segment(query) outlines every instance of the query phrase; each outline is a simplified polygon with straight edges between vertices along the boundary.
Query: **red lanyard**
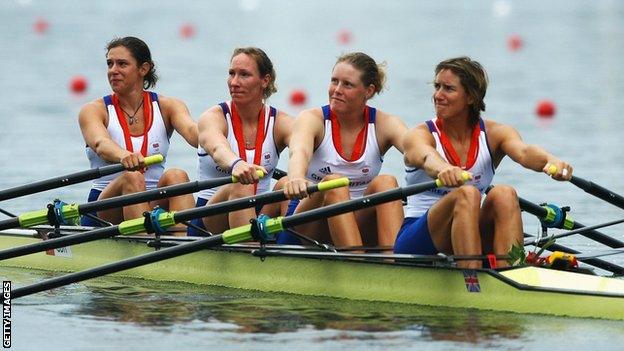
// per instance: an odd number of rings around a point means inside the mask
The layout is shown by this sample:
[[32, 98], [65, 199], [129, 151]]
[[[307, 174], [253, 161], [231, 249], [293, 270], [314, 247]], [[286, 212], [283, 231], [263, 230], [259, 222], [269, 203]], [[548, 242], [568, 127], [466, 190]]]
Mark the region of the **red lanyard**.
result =
[[[145, 91], [143, 93], [143, 115], [144, 117], [143, 140], [141, 148], [141, 153], [144, 157], [147, 156], [148, 136], [148, 131], [150, 128], [152, 121], [152, 111], [149, 93]], [[120, 107], [118, 98], [116, 94], [112, 94], [112, 101], [120, 124], [124, 135], [125, 145], [127, 151], [134, 152], [133, 144], [131, 138], [131, 136], [127, 122], [123, 112]]]
[[[231, 116], [234, 135], [238, 145], [239, 157], [247, 162], [246, 148], [244, 143], [244, 139], [242, 121], [237, 111], [234, 103], [231, 103]], [[265, 134], [265, 107], [263, 105], [259, 113], [257, 123], [255, 144], [254, 151], [255, 149], [253, 164], [260, 165], [262, 150], [262, 146], [264, 142]], [[254, 194], [257, 190], [257, 182], [254, 186]]]
[[447, 159], [450, 164], [460, 167], [463, 169], [470, 169], [476, 161], [479, 148], [479, 141], [480, 129], [478, 123], [473, 127], [471, 140], [465, 165], [461, 167], [461, 161], [457, 153], [452, 144], [442, 129], [443, 124], [442, 119], [438, 118], [435, 122], [439, 133], [441, 144]]
[[332, 111], [330, 111], [330, 118], [332, 125], [332, 139], [335, 147], [338, 153], [347, 161], [352, 162], [358, 159], [364, 152], [366, 145], [366, 137], [369, 123], [369, 111], [368, 107], [365, 107], [363, 115], [365, 124], [364, 125], [358, 134], [350, 157], [346, 157], [343, 153], [342, 143], [340, 131], [340, 124], [338, 119]]

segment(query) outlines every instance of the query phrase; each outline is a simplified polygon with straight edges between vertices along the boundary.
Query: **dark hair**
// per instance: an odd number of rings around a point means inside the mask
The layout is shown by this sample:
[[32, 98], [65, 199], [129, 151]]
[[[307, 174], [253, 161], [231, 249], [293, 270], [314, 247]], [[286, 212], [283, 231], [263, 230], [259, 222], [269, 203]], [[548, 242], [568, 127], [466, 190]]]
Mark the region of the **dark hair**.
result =
[[137, 65], [140, 66], [144, 63], [148, 63], [150, 66], [149, 72], [145, 75], [143, 85], [144, 89], [148, 89], [155, 86], [158, 79], [155, 68], [155, 65], [151, 57], [151, 53], [146, 43], [139, 38], [128, 36], [129, 37], [117, 38], [110, 41], [106, 46], [107, 52], [116, 47], [122, 46], [129, 50], [134, 59], [137, 61]]
[[487, 91], [488, 79], [486, 72], [480, 63], [464, 56], [445, 60], [436, 65], [435, 74], [436, 77], [443, 69], [448, 69], [458, 76], [461, 84], [465, 91], [471, 98], [473, 102], [470, 106], [469, 112], [470, 122], [474, 124], [478, 123], [481, 111], [485, 111], [486, 107], [484, 100]]
[[256, 63], [261, 77], [268, 75], [270, 76], [269, 82], [263, 93], [265, 99], [269, 97], [274, 93], [277, 92], [276, 82], [276, 74], [274, 69], [273, 64], [267, 55], [262, 49], [255, 47], [239, 47], [234, 50], [232, 55], [231, 60], [236, 56], [240, 54], [245, 54], [253, 58]]
[[361, 80], [365, 86], [374, 85], [375, 89], [374, 93], [379, 94], [383, 89], [386, 76], [384, 67], [385, 63], [377, 64], [375, 60], [365, 53], [358, 52], [341, 55], [337, 60], [336, 63], [345, 62], [350, 64], [361, 72]]

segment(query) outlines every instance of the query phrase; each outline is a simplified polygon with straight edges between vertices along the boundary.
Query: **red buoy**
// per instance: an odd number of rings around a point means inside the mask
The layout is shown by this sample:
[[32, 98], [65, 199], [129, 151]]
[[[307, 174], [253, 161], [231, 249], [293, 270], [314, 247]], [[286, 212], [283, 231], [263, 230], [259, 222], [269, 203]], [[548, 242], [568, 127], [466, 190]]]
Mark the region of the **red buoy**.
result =
[[85, 77], [78, 75], [79, 76], [74, 76], [70, 81], [70, 89], [72, 93], [80, 94], [84, 93], [87, 89], [88, 83], [87, 85], [87, 80]]
[[194, 25], [190, 23], [186, 23], [182, 25], [181, 24], [179, 31], [180, 36], [184, 39], [189, 39], [195, 36], [196, 32], [196, 29]]
[[535, 112], [538, 117], [543, 118], [553, 118], [556, 112], [556, 107], [554, 103], [552, 101], [548, 100], [542, 100], [537, 103], [537, 104]]
[[518, 35], [512, 35], [508, 38], [507, 43], [508, 47], [510, 51], [517, 51], [521, 49], [523, 45], [523, 41], [521, 37]]
[[307, 95], [304, 90], [294, 89], [290, 94], [290, 104], [297, 106], [300, 106], [305, 104], [307, 99]]
[[352, 32], [346, 29], [342, 29], [344, 30], [339, 31], [337, 35], [337, 39], [339, 44], [343, 45], [347, 45], [351, 43], [353, 39], [353, 37]]
[[44, 18], [43, 17], [39, 17], [33, 24], [33, 29], [36, 33], [41, 35], [46, 33], [50, 25], [48, 21]]

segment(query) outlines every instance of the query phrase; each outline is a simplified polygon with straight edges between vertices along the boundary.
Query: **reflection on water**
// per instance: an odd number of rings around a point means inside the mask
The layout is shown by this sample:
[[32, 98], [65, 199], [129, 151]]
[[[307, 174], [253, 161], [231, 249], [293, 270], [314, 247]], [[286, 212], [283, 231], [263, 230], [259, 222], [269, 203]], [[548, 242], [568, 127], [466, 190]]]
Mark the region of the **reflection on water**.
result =
[[[212, 332], [227, 331], [239, 333], [282, 333], [303, 330], [330, 330], [367, 333], [345, 333], [341, 338], [374, 338], [376, 333], [386, 333], [400, 331], [411, 331], [426, 339], [455, 341], [479, 344], [497, 339], [519, 339], [524, 332], [526, 324], [544, 317], [411, 305], [355, 301], [282, 294], [273, 294], [218, 287], [176, 283], [167, 283], [125, 278], [107, 277], [60, 289], [37, 296], [21, 299], [17, 303], [36, 304], [62, 304], [72, 306], [61, 311], [63, 317], [101, 320], [128, 323], [167, 331], [181, 326], [191, 328], [195, 331]], [[49, 273], [10, 269], [15, 283], [20, 285], [49, 276]]]
[[[15, 300], [16, 328], [39, 325], [43, 319], [64, 327], [54, 335], [61, 339], [67, 337], [90, 346], [91, 338], [98, 337], [102, 328], [107, 329], [106, 335], [122, 346], [127, 342], [141, 345], [147, 337], [151, 344], [163, 338], [174, 338], [160, 345], [165, 350], [178, 343], [177, 336], [191, 335], [199, 339], [210, 338], [210, 343], [220, 346], [224, 343], [241, 343], [289, 349], [308, 344], [331, 348], [348, 343], [358, 346], [387, 348], [424, 346], [442, 349], [471, 347], [516, 349], [529, 348], [531, 344], [559, 349], [563, 344], [550, 337], [555, 334], [564, 339], [576, 340], [581, 345], [590, 345], [596, 342], [609, 345], [618, 338], [624, 342], [620, 322], [520, 314], [360, 301], [257, 292], [218, 287], [115, 277], [105, 277]], [[2, 271], [13, 280], [15, 286], [22, 286], [56, 274], [4, 267]], [[72, 326], [79, 326], [80, 336], [74, 334]]]

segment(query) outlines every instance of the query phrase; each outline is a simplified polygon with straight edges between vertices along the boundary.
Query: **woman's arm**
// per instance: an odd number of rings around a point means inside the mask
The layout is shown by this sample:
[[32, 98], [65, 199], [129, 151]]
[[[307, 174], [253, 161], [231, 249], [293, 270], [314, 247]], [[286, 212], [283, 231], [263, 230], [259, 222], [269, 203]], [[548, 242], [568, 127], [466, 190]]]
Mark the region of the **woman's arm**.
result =
[[557, 169], [556, 173], [552, 174], [553, 178], [559, 180], [570, 180], [573, 170], [572, 166], [556, 157], [548, 152], [540, 146], [527, 144], [523, 141], [520, 135], [515, 129], [510, 126], [498, 123], [489, 120], [487, 126], [489, 136], [492, 140], [495, 147], [494, 153], [498, 154], [507, 155], [513, 160], [524, 167], [539, 172], [543, 172], [550, 175], [550, 167], [554, 165]]
[[404, 152], [404, 161], [407, 166], [422, 169], [431, 177], [440, 179], [445, 185], [450, 187], [462, 185], [464, 183], [463, 172], [461, 168], [450, 164], [443, 159], [436, 149], [435, 141], [426, 124], [423, 123], [408, 131], [403, 138]]
[[159, 102], [162, 109], [163, 115], [168, 121], [170, 126], [182, 136], [187, 142], [187, 143], [195, 148], [198, 146], [198, 128], [197, 123], [193, 120], [185, 103], [181, 100], [175, 98], [159, 95]]
[[289, 153], [288, 180], [284, 187], [284, 191], [289, 198], [302, 198], [307, 196], [306, 186], [307, 182], [305, 178], [308, 166], [313, 154], [315, 146], [321, 141], [324, 131], [324, 127], [322, 113], [319, 108], [304, 111], [299, 115], [295, 121], [289, 145]]
[[260, 170], [267, 174], [266, 169], [261, 166], [248, 163], [242, 159], [232, 149], [227, 139], [227, 124], [220, 106], [217, 105], [204, 112], [200, 117], [198, 124], [199, 135], [198, 140], [203, 149], [211, 156], [216, 164], [224, 170], [231, 172], [233, 176], [237, 177], [240, 183], [245, 184], [256, 183], [259, 179], [256, 170]]
[[105, 104], [100, 98], [83, 106], [79, 113], [79, 124], [84, 139], [87, 145], [100, 157], [107, 162], [112, 163], [121, 163], [127, 170], [135, 170], [144, 166], [143, 157], [140, 152], [133, 153], [123, 148], [110, 138], [106, 125], [108, 117]]

